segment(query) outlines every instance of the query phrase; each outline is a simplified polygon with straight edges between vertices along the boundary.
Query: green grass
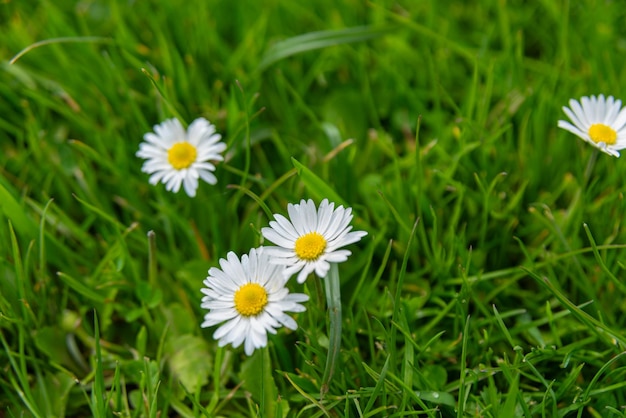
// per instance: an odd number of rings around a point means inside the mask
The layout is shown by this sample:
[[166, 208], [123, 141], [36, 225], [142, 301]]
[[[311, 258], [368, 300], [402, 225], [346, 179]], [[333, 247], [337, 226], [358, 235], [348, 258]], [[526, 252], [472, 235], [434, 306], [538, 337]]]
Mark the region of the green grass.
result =
[[[217, 2], [95, 1], [70, 2], [6, 0], [0, 4], [0, 411], [2, 417], [157, 417], [162, 416], [269, 417], [626, 417], [626, 297], [625, 162], [600, 153], [556, 125], [569, 98], [602, 93], [626, 100], [626, 33], [623, 28], [626, 11], [620, 2], [488, 0], [478, 2], [416, 1]], [[210, 329], [201, 329], [200, 288], [209, 268], [230, 251], [241, 254], [262, 243], [260, 231], [270, 220], [267, 211], [285, 214], [287, 203], [327, 197], [353, 208], [355, 229], [369, 231], [340, 269], [344, 325], [339, 363], [326, 396], [319, 398], [328, 348], [328, 321], [322, 282], [311, 276], [303, 287], [291, 279], [289, 289], [312, 296], [293, 333], [283, 329], [249, 359], [241, 349], [218, 348]], [[202, 115], [214, 123], [228, 144], [225, 162], [217, 166], [218, 185], [201, 184], [195, 199], [150, 185], [135, 154], [144, 133], [169, 116], [188, 122]]]

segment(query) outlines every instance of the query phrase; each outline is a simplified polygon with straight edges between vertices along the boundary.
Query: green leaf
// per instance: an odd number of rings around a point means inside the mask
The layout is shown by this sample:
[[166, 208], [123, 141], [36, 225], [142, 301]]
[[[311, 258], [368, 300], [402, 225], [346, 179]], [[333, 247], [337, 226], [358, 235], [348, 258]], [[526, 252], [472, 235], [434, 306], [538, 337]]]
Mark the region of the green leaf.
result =
[[270, 417], [274, 417], [278, 392], [272, 373], [271, 361], [267, 347], [255, 351], [253, 355], [246, 359], [243, 364], [240, 377], [243, 381], [243, 388], [252, 394], [253, 400], [259, 404], [261, 412], [261, 416]]
[[65, 341], [66, 333], [58, 327], [47, 326], [37, 330], [34, 333], [34, 342], [39, 351], [47, 355], [52, 362], [66, 367], [70, 366], [75, 368], [75, 364], [71, 358], [66, 348], [66, 344], [60, 344], [61, 341]]
[[423, 400], [426, 401], [438, 404], [441, 404], [453, 407], [457, 406], [456, 405], [456, 401], [453, 395], [449, 394], [451, 393], [436, 391], [415, 391], [416, 395]]
[[66, 415], [66, 407], [68, 404], [68, 399], [71, 389], [77, 384], [76, 379], [66, 373], [60, 372], [55, 374], [47, 373], [39, 379], [37, 379], [33, 389], [33, 397], [38, 400], [38, 404], [47, 406], [46, 416], [53, 416], [62, 417]]
[[169, 367], [173, 374], [190, 393], [196, 393], [199, 388], [207, 384], [212, 367], [212, 356], [207, 342], [203, 339], [197, 336], [187, 334], [170, 340], [167, 349], [169, 356]]
[[163, 291], [159, 288], [153, 287], [150, 283], [144, 282], [139, 282], [136, 286], [135, 291], [136, 295], [140, 301], [144, 303], [148, 308], [153, 308], [157, 306], [161, 303], [163, 296]]
[[30, 239], [37, 236], [37, 227], [33, 220], [28, 218], [24, 209], [7, 189], [0, 182], [0, 211], [2, 211], [8, 219], [10, 219], [12, 224], [19, 233], [24, 235]]
[[189, 308], [179, 303], [172, 303], [163, 307], [163, 312], [168, 324], [168, 334], [171, 336], [181, 336], [187, 334], [193, 334], [198, 328], [198, 324], [195, 315], [191, 312]]
[[500, 411], [501, 416], [507, 417], [511, 417], [515, 416], [515, 412], [519, 395], [519, 373], [516, 373], [514, 378], [512, 382], [509, 382], [509, 390], [507, 394], [505, 403], [501, 406]]
[[424, 376], [425, 380], [431, 383], [433, 388], [441, 388], [445, 386], [447, 382], [447, 372], [446, 368], [440, 365], [435, 364], [433, 365], [427, 365], [423, 367], [422, 372]]
[[136, 338], [136, 349], [141, 356], [144, 356], [146, 352], [147, 342], [147, 330], [145, 326], [142, 326]]

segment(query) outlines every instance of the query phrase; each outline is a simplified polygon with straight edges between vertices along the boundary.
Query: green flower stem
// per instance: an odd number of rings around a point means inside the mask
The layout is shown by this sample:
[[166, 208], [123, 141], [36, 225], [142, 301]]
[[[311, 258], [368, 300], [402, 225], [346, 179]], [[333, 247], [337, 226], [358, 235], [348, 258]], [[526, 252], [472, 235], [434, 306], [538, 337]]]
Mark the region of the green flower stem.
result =
[[596, 148], [594, 148], [591, 155], [590, 156], [584, 172], [583, 184], [581, 188], [581, 189], [585, 189], [588, 184], [589, 181], [599, 153], [599, 150]]
[[325, 281], [325, 288], [327, 303], [327, 307], [330, 321], [329, 346], [326, 364], [322, 382], [320, 396], [322, 397], [328, 392], [330, 380], [332, 379], [338, 360], [341, 343], [342, 319], [342, 313], [340, 289], [340, 279], [336, 262], [331, 264], [330, 272]]

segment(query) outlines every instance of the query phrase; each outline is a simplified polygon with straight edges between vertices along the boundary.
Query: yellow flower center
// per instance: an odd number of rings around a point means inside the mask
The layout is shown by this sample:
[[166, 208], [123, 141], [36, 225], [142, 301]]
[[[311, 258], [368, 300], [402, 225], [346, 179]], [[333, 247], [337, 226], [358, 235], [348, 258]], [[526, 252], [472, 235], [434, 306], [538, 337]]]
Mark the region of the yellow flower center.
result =
[[195, 162], [197, 155], [197, 151], [194, 146], [187, 142], [178, 142], [173, 145], [168, 151], [168, 161], [174, 169], [179, 170], [187, 168]]
[[327, 243], [324, 237], [320, 234], [316, 232], [310, 232], [298, 238], [295, 243], [295, 254], [301, 259], [309, 261], [316, 260], [325, 250]]
[[234, 301], [236, 310], [243, 316], [255, 316], [262, 312], [264, 307], [267, 305], [267, 293], [264, 287], [256, 283], [249, 283], [240, 287], [234, 294]]
[[616, 143], [617, 134], [616, 131], [609, 126], [602, 124], [593, 124], [589, 129], [588, 133], [592, 140], [596, 143], [602, 142], [608, 145], [612, 145]]

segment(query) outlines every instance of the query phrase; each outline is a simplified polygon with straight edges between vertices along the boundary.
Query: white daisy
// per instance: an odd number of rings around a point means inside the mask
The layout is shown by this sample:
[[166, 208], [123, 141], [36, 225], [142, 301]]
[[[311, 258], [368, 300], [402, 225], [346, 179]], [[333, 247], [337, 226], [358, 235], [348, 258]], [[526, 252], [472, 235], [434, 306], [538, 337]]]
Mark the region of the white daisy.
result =
[[271, 264], [267, 255], [262, 247], [257, 249], [251, 249], [248, 255], [243, 255], [240, 261], [234, 252], [229, 252], [226, 259], [219, 259], [220, 268], [213, 267], [209, 269], [208, 276], [203, 282], [206, 287], [201, 289], [203, 295], [201, 307], [209, 310], [200, 327], [209, 327], [223, 323], [213, 334], [220, 347], [230, 343], [235, 348], [244, 343], [245, 353], [250, 356], [255, 349], [267, 346], [267, 332], [275, 334], [279, 327], [284, 326], [293, 330], [297, 329], [297, 322], [284, 312], [302, 312], [307, 309], [299, 303], [308, 301], [308, 295], [298, 293], [290, 294], [285, 285], [287, 281], [282, 273], [283, 266]]
[[136, 156], [147, 160], [143, 164], [142, 171], [151, 174], [149, 182], [154, 185], [160, 182], [164, 183], [168, 191], [178, 192], [182, 184], [187, 194], [191, 197], [195, 197], [199, 178], [210, 184], [217, 184], [217, 179], [212, 173], [216, 168], [210, 161], [223, 161], [223, 157], [219, 154], [226, 149], [226, 144], [221, 141], [221, 135], [216, 133], [215, 126], [203, 118], [198, 118], [191, 123], [186, 132], [178, 119], [169, 119], [154, 127], [154, 133], [150, 132], [145, 134]]
[[277, 245], [277, 247], [265, 247], [267, 253], [272, 257], [271, 262], [287, 266], [284, 273], [287, 278], [299, 271], [297, 281], [302, 284], [313, 270], [320, 277], [325, 278], [330, 268], [330, 263], [337, 263], [345, 261], [352, 252], [338, 249], [358, 241], [368, 233], [364, 231], [350, 232], [353, 227], [349, 225], [353, 216], [350, 208], [345, 209], [342, 205], [335, 209], [333, 204], [324, 199], [317, 210], [312, 200], [301, 200], [300, 204], [288, 204], [288, 211], [290, 220], [279, 214], [274, 215], [275, 221], [271, 221], [268, 227], [262, 228], [262, 235], [267, 239]]
[[619, 157], [619, 150], [626, 148], [626, 108], [621, 108], [622, 100], [615, 100], [612, 95], [605, 99], [603, 95], [598, 96], [582, 97], [580, 102], [573, 99], [569, 101], [570, 107], [562, 107], [565, 113], [573, 123], [562, 120], [558, 120], [558, 126], [571, 132], [609, 155]]

